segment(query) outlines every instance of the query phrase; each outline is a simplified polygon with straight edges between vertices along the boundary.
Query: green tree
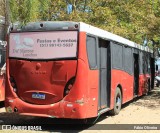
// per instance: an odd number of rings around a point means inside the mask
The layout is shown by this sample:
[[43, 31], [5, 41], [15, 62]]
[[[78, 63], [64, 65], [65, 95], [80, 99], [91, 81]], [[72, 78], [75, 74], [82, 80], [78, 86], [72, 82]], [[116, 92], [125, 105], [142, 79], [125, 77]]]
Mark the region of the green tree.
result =
[[21, 22], [22, 25], [28, 22], [33, 21], [37, 21], [37, 19], [39, 15], [39, 1], [37, 0], [10, 0], [11, 17], [11, 22], [13, 23], [17, 21], [20, 22]]
[[5, 0], [0, 0], [0, 14], [1, 16], [5, 16]]
[[[18, 21], [24, 24], [31, 21], [47, 21], [45, 20], [54, 21], [82, 21], [87, 23], [98, 27], [119, 35], [129, 39], [137, 43], [142, 44], [145, 37], [149, 40], [153, 39], [156, 41], [160, 40], [159, 33], [160, 35], [160, 1], [158, 0], [120, 0], [63, 0], [10, 0], [11, 18], [12, 22]], [[69, 15], [67, 12], [67, 7], [68, 3], [72, 5], [72, 11]]]

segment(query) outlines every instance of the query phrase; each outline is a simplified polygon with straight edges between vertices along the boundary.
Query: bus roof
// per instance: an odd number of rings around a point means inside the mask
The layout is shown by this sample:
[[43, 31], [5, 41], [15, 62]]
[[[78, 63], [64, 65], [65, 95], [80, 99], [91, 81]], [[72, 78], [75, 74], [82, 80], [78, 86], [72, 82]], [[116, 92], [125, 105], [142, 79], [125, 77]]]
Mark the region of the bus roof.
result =
[[60, 30], [79, 30], [87, 33], [93, 35], [109, 40], [111, 40], [125, 45], [128, 46], [139, 49], [143, 51], [144, 51], [148, 52], [153, 53], [153, 50], [152, 50], [147, 47], [145, 47], [122, 37], [117, 35], [101, 29], [90, 25], [83, 22], [64, 21], [63, 21], [46, 21], [42, 22], [33, 22], [29, 23], [21, 28], [19, 29], [17, 28], [10, 32], [20, 31], [18, 32], [35, 31], [42, 31], [47, 30], [45, 31]]
[[85, 32], [93, 35], [98, 36], [105, 39], [114, 41], [128, 46], [139, 49], [145, 51], [153, 53], [153, 50], [152, 50], [147, 47], [141, 46], [143, 45], [136, 44], [136, 43], [122, 37], [109, 32], [96, 27], [90, 25], [82, 22], [80, 22], [80, 31], [84, 31]]

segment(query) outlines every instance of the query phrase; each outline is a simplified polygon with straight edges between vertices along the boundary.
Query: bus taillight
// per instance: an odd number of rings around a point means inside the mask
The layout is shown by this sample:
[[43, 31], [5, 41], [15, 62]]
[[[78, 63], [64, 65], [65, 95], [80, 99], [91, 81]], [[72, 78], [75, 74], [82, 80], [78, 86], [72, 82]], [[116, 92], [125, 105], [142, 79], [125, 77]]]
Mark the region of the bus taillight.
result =
[[12, 88], [13, 86], [13, 91], [16, 92], [17, 92], [17, 88], [16, 83], [13, 77], [10, 77], [10, 81]]
[[67, 83], [64, 89], [64, 97], [69, 94], [70, 91], [73, 86], [73, 85], [75, 81], [75, 77], [74, 77], [70, 79]]

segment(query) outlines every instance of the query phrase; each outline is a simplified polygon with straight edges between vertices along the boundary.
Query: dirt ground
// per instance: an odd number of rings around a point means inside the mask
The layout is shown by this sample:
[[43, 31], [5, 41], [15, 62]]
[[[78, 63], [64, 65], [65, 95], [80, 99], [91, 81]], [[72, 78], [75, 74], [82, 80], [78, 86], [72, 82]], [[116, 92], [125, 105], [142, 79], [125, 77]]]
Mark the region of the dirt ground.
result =
[[[155, 88], [155, 89], [151, 91], [149, 95], [134, 99], [134, 100], [124, 105], [119, 115], [114, 116], [108, 115], [110, 114], [106, 113], [100, 116], [100, 117], [95, 125], [91, 125], [83, 126], [82, 125], [78, 126], [78, 128], [76, 132], [84, 132], [103, 133], [107, 132], [112, 133], [118, 133], [116, 132], [123, 133], [129, 133], [127, 132], [134, 133], [159, 133], [160, 131], [156, 130], [131, 130], [142, 124], [154, 124], [153, 127], [156, 124], [159, 124], [159, 130], [160, 128], [160, 88]], [[50, 125], [50, 126], [46, 128], [44, 132], [61, 132], [64, 130], [59, 130], [59, 126], [62, 127], [64, 123], [73, 123], [78, 122], [73, 120], [59, 119], [44, 118], [36, 117], [22, 116], [15, 114], [10, 113], [6, 113], [4, 107], [3, 103], [0, 103], [0, 125], [13, 124], [21, 124], [26, 125], [31, 124], [41, 125], [45, 124]], [[13, 133], [21, 132], [28, 133], [40, 132], [42, 131], [32, 131], [8, 130], [0, 130], [0, 132]], [[111, 124], [112, 124], [114, 130], [105, 130], [103, 129], [107, 129], [106, 125]], [[53, 123], [59, 123], [58, 128], [55, 126], [51, 127], [51, 124], [55, 124]], [[118, 130], [116, 125], [119, 124], [123, 124], [118, 126], [121, 126], [121, 130], [116, 131]], [[69, 126], [68, 126], [67, 129], [77, 128], [75, 127], [77, 126], [73, 127], [75, 125]], [[126, 130], [122, 130], [123, 128], [125, 129], [129, 126], [131, 126], [130, 131]], [[134, 124], [132, 125], [125, 125], [127, 124]], [[70, 130], [66, 132], [70, 132], [73, 130]]]

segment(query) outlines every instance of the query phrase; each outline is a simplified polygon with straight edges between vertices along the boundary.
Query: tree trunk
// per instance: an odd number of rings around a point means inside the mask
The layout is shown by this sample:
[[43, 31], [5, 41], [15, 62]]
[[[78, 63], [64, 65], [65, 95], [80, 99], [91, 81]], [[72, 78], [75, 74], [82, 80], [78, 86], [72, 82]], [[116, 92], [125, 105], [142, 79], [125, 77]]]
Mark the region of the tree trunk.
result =
[[76, 12], [77, 8], [77, 4], [78, 0], [74, 0], [73, 7], [73, 11]]
[[9, 0], [5, 0], [5, 35], [6, 37], [8, 30], [9, 25], [10, 27], [10, 13]]

